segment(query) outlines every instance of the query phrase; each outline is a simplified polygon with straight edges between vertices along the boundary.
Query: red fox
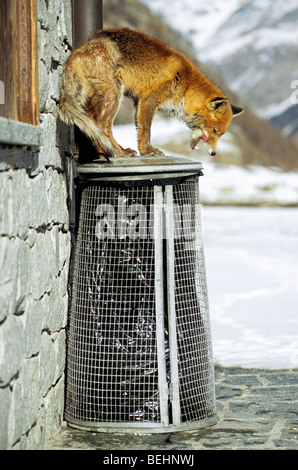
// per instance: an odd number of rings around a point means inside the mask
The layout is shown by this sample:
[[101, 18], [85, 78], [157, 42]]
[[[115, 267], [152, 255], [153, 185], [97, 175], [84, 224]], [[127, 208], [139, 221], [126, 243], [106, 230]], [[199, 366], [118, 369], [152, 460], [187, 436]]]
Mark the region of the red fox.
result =
[[198, 69], [194, 65], [185, 55], [173, 49], [159, 40], [129, 28], [100, 29], [93, 38], [72, 52], [66, 64], [62, 81], [59, 111], [59, 116], [66, 124], [75, 125], [91, 140], [98, 153], [104, 155], [108, 161], [112, 156], [125, 157], [134, 156], [138, 153], [131, 149], [124, 149], [113, 139], [112, 128], [123, 95], [131, 97], [135, 107], [135, 120], [137, 132], [138, 148], [141, 155], [164, 155], [161, 151], [151, 146], [150, 131], [153, 118], [157, 110], [163, 111], [184, 121], [191, 130], [191, 148], [195, 149], [199, 141], [203, 140], [205, 148], [210, 155], [215, 155], [217, 141], [227, 130], [233, 117], [242, 113], [243, 109], [232, 105], [222, 91]]

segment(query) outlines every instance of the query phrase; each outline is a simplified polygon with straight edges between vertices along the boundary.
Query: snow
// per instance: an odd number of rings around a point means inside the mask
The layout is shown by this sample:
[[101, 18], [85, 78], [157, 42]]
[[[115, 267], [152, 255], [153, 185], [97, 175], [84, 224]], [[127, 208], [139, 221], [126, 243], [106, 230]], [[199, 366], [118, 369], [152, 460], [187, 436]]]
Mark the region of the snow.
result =
[[[234, 166], [218, 167], [212, 161], [211, 157], [199, 152], [193, 152], [191, 158], [203, 162], [204, 175], [200, 180], [200, 193], [203, 204], [203, 238], [205, 250], [213, 350], [215, 363], [225, 366], [232, 366], [277, 369], [298, 367], [298, 272], [297, 263], [298, 241], [298, 207], [224, 207], [204, 205], [204, 203], [251, 204], [265, 204], [269, 201], [277, 204], [298, 204], [298, 182], [297, 173], [284, 173], [276, 169], [253, 167], [246, 169]], [[182, 122], [172, 119], [167, 120], [155, 119], [152, 128], [152, 143], [161, 148], [168, 140], [179, 142], [191, 133]], [[136, 148], [136, 133], [132, 125], [115, 126], [114, 137], [125, 147]], [[222, 148], [228, 148], [228, 137], [226, 142], [223, 138]]]
[[298, 208], [211, 207], [203, 206], [203, 238], [205, 250], [214, 362], [226, 366], [233, 366], [275, 369], [298, 367], [298, 276], [297, 262], [298, 240]]

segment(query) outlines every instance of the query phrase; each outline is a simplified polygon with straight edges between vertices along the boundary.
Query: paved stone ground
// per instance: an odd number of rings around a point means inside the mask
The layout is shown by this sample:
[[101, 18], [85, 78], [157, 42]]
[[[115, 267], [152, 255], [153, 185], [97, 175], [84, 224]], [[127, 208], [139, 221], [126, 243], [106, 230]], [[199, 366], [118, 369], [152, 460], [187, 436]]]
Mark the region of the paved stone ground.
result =
[[169, 434], [134, 435], [96, 433], [78, 430], [65, 427], [55, 439], [46, 443], [46, 449], [55, 450], [84, 450], [121, 451], [135, 450], [152, 451], [168, 451], [225, 450], [298, 450], [298, 370], [280, 370], [276, 371], [253, 369], [225, 368], [215, 367], [217, 409], [219, 421], [215, 426], [193, 432], [181, 432]]

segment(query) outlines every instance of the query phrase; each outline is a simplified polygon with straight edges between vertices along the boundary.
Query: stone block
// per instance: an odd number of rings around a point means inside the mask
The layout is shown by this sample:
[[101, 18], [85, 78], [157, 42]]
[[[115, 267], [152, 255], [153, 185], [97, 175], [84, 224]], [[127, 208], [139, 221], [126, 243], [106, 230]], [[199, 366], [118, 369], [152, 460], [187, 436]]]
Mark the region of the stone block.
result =
[[53, 285], [53, 280], [57, 274], [57, 257], [55, 248], [52, 237], [48, 230], [44, 230], [46, 231], [37, 233], [35, 242], [31, 249], [32, 258], [31, 259], [31, 291], [33, 299], [38, 300], [46, 293], [51, 292]]
[[65, 369], [66, 349], [66, 333], [65, 329], [61, 329], [61, 330], [53, 335], [55, 337], [54, 342], [54, 343], [56, 358], [55, 365], [56, 363], [55, 378], [55, 382], [53, 383], [56, 383], [64, 373]]
[[15, 300], [15, 304], [14, 313], [19, 315], [26, 311], [27, 304], [29, 300], [29, 295], [31, 287], [31, 262], [30, 249], [28, 245], [23, 241], [19, 241], [19, 247], [17, 259], [16, 287]]
[[68, 295], [62, 291], [61, 287], [60, 278], [54, 279], [53, 287], [52, 291], [43, 297], [42, 301], [37, 302], [36, 310], [40, 304], [40, 310], [41, 308], [43, 313], [42, 320], [42, 329], [47, 331], [51, 334], [57, 332], [62, 328], [66, 328], [67, 320]]
[[21, 439], [23, 432], [23, 416], [24, 418], [23, 410], [23, 389], [21, 380], [15, 380], [12, 386], [12, 391], [11, 395], [12, 399], [8, 417], [8, 445], [11, 449], [15, 443]]
[[[0, 324], [6, 318], [9, 313], [12, 299], [11, 298], [13, 294], [13, 276], [12, 265], [10, 257], [11, 250], [10, 245], [11, 245], [10, 241], [8, 237], [0, 237]], [[0, 327], [0, 335], [1, 333], [1, 325]]]
[[0, 321], [4, 319], [8, 314], [20, 314], [24, 312], [30, 291], [31, 273], [30, 248], [25, 242], [17, 238], [10, 239], [7, 237], [0, 237]]
[[20, 444], [21, 445], [20, 450], [43, 450], [44, 446], [45, 438], [45, 427], [44, 420], [40, 417], [45, 414], [44, 409], [42, 409], [38, 421], [23, 438]]
[[51, 389], [45, 400], [46, 417], [45, 421], [45, 425], [46, 433], [45, 438], [49, 439], [59, 433], [63, 421], [64, 407], [64, 384], [64, 374], [57, 384], [56, 387]]
[[44, 331], [41, 336], [40, 364], [40, 396], [45, 397], [52, 386], [55, 382], [55, 376], [56, 362], [55, 364], [56, 357], [54, 344], [51, 337], [46, 330]]
[[[59, 231], [58, 234], [59, 257], [59, 267], [61, 287], [61, 291], [65, 293], [67, 292], [68, 269], [70, 260], [71, 248], [71, 237], [70, 232]], [[62, 275], [63, 272], [63, 277]]]
[[30, 211], [30, 184], [28, 176], [25, 169], [20, 169], [16, 170], [11, 170], [3, 172], [0, 172], [0, 234], [12, 237], [18, 236], [19, 237], [25, 239], [27, 235], [30, 221], [29, 217]]
[[12, 206], [13, 202], [12, 195], [12, 189], [11, 174], [7, 171], [3, 172], [0, 172], [0, 235], [9, 235], [10, 237], [13, 223], [12, 218]]
[[45, 418], [45, 427], [46, 433], [45, 438], [49, 439], [60, 432], [63, 419], [64, 407], [64, 374], [58, 382], [55, 387], [50, 390], [47, 396], [44, 401], [45, 411], [46, 409]]
[[40, 301], [36, 301], [30, 296], [28, 299], [27, 309], [24, 315], [25, 332], [24, 339], [24, 354], [25, 358], [29, 358], [33, 356], [38, 354], [40, 350], [40, 346], [42, 326], [42, 320], [44, 315], [46, 311], [44, 307], [44, 296]]
[[[47, 331], [43, 331], [41, 338], [40, 367], [40, 393], [42, 397], [46, 397], [49, 391], [52, 387], [60, 378], [64, 374], [65, 362], [66, 334], [64, 329], [49, 336]], [[50, 363], [52, 367], [48, 367]]]
[[64, 226], [64, 229], [68, 230], [69, 224], [69, 214], [67, 204], [67, 189], [64, 175], [56, 171], [51, 168], [48, 168], [45, 174], [45, 179], [47, 191], [48, 205], [48, 209], [49, 211], [48, 216], [50, 220], [56, 224], [60, 224]]
[[63, 163], [60, 154], [60, 149], [56, 145], [56, 120], [54, 116], [50, 113], [45, 113], [41, 115], [41, 122], [40, 127], [43, 131], [43, 135], [44, 143], [40, 148], [39, 152], [36, 156], [36, 167], [33, 174], [34, 175], [40, 172], [45, 167], [51, 167], [56, 168], [62, 171], [63, 169]]
[[11, 190], [12, 203], [11, 207], [12, 213], [12, 224], [11, 231], [13, 235], [25, 239], [28, 233], [30, 222], [31, 191], [31, 185], [30, 180], [25, 169], [20, 169], [15, 171], [10, 171], [12, 181]]
[[0, 365], [0, 386], [6, 386], [12, 379], [12, 378], [18, 374], [22, 366], [23, 350], [23, 345], [24, 329], [22, 319], [13, 315], [9, 315], [1, 326], [0, 331], [0, 341], [4, 363]]
[[30, 227], [36, 229], [46, 226], [49, 222], [48, 212], [49, 210], [46, 182], [43, 173], [39, 173], [36, 177], [32, 178], [31, 183], [30, 211]]
[[50, 25], [49, 26], [48, 16], [48, 12], [46, 2], [46, 0], [38, 0], [37, 5], [37, 18], [41, 25], [45, 30], [48, 30]]
[[69, 13], [72, 9], [71, 0], [62, 0], [62, 3], [60, 0], [59, 5], [58, 28], [58, 37], [59, 37], [61, 41], [65, 41], [71, 45], [72, 45], [72, 17]]
[[24, 360], [22, 370], [20, 375], [20, 379], [22, 383], [23, 389], [23, 412], [22, 410], [23, 418], [23, 433], [28, 432], [32, 426], [32, 423], [37, 423], [39, 419], [41, 411], [41, 407], [39, 391], [40, 388], [39, 383], [39, 374], [40, 366], [39, 364], [40, 360], [39, 355], [25, 359]]
[[18, 257], [20, 241], [17, 239], [5, 237], [0, 237], [0, 321], [3, 321], [9, 314], [13, 314], [15, 311], [16, 299], [18, 264]]
[[[4, 388], [0, 388], [0, 414], [1, 418], [0, 435], [0, 450], [7, 450], [8, 444], [8, 428], [2, 423], [7, 423], [8, 421], [8, 416], [12, 398], [11, 393], [8, 387]], [[0, 366], [1, 368], [1, 364], [0, 362]]]
[[[49, 95], [50, 85], [48, 78], [48, 71], [46, 67], [46, 66], [42, 60], [40, 60], [39, 63], [39, 102], [40, 112], [43, 113], [45, 112], [45, 106]], [[41, 44], [41, 39], [40, 42]]]

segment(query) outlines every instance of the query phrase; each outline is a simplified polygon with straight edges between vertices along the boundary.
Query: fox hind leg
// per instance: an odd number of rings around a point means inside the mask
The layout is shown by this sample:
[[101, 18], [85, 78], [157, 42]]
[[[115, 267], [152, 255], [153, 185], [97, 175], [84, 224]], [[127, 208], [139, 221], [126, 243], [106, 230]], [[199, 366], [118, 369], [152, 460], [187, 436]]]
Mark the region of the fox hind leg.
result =
[[[113, 146], [118, 157], [128, 157], [135, 156], [137, 152], [129, 148], [123, 149], [114, 138], [112, 132], [113, 122], [119, 108], [120, 100], [121, 96], [119, 91], [116, 86], [104, 89], [101, 85], [100, 93], [94, 93], [87, 106], [86, 110], [90, 118], [101, 128], [103, 133], [109, 140]], [[99, 154], [103, 154], [104, 152], [101, 146], [93, 143]]]

